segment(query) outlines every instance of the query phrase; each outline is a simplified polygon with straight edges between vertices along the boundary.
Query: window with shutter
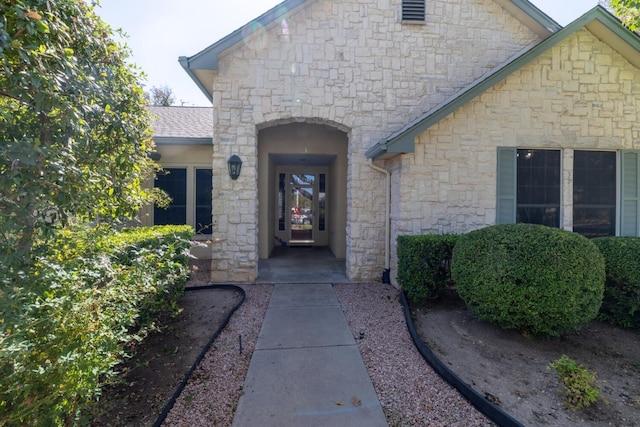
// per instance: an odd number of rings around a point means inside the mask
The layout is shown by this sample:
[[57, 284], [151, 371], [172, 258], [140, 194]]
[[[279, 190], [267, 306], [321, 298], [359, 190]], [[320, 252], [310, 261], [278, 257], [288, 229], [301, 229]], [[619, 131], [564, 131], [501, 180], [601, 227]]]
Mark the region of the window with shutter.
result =
[[[621, 150], [618, 164], [616, 151], [574, 150], [573, 188], [564, 185], [565, 191], [572, 191], [573, 211], [572, 223], [573, 231], [589, 237], [605, 236], [618, 234], [622, 236], [640, 236], [640, 151]], [[560, 215], [560, 195], [562, 170], [560, 150], [519, 149], [512, 147], [497, 147], [497, 191], [496, 224], [528, 222], [558, 227]]]
[[555, 227], [560, 227], [560, 150], [542, 150], [520, 149], [509, 147], [498, 147], [497, 203], [496, 222], [500, 224], [511, 223], [525, 223], [540, 224]]
[[425, 0], [402, 0], [402, 20], [412, 22], [423, 22], [425, 19]]

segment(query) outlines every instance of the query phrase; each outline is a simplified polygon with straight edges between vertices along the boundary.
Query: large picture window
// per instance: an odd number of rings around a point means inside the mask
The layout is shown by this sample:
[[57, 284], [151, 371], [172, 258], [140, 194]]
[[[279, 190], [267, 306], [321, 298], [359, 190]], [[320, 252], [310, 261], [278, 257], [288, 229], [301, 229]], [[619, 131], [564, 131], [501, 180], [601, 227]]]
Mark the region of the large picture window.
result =
[[562, 170], [560, 150], [528, 150], [509, 147], [499, 147], [497, 151], [497, 190], [496, 223], [500, 224], [520, 222], [528, 222], [559, 226], [561, 210], [560, 203], [561, 188], [573, 195], [572, 215], [569, 222], [575, 232], [591, 237], [613, 235], [640, 236], [640, 151], [633, 150], [611, 151], [601, 151], [575, 150], [571, 183], [561, 182]]

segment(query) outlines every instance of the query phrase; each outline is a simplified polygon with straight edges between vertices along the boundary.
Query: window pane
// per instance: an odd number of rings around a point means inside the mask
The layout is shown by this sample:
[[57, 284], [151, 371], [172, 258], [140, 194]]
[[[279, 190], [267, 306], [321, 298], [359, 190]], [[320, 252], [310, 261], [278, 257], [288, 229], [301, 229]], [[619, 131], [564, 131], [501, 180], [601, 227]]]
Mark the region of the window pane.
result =
[[319, 174], [319, 192], [318, 197], [319, 201], [318, 207], [319, 211], [318, 220], [318, 231], [326, 231], [326, 206], [325, 202], [326, 188], [326, 174]]
[[517, 154], [517, 173], [516, 222], [539, 224], [555, 227], [559, 227], [560, 223], [560, 150], [534, 150], [518, 149]]
[[286, 210], [285, 205], [285, 184], [286, 174], [280, 172], [279, 176], [278, 205], [278, 231], [285, 231], [285, 224], [286, 218], [285, 214]]
[[166, 224], [181, 225], [186, 224], [186, 169], [172, 168], [168, 168], [158, 174], [155, 183], [155, 187], [164, 190], [170, 196], [172, 200], [168, 208], [165, 209], [154, 206], [154, 224], [159, 225], [168, 225]]
[[315, 175], [313, 174], [291, 174], [291, 177], [290, 184], [295, 185], [313, 185], [315, 182]]
[[574, 151], [574, 180], [573, 195], [574, 203], [573, 230], [588, 237], [615, 235], [616, 195], [616, 152], [588, 151]]
[[197, 234], [212, 234], [212, 169], [196, 169], [195, 186], [196, 184], [195, 195], [195, 229]]

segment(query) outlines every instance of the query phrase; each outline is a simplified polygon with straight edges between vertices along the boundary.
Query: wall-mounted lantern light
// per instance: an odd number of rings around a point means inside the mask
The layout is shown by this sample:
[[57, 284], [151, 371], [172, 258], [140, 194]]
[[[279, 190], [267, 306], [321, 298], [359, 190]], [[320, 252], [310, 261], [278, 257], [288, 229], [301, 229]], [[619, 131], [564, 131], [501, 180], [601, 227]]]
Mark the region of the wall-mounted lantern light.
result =
[[229, 176], [230, 176], [232, 180], [236, 180], [239, 177], [242, 165], [242, 161], [241, 160], [238, 156], [234, 154], [229, 158], [227, 163], [228, 165]]
[[155, 151], [148, 153], [148, 156], [151, 160], [156, 161], [156, 162], [160, 160], [162, 156], [161, 155], [159, 152]]

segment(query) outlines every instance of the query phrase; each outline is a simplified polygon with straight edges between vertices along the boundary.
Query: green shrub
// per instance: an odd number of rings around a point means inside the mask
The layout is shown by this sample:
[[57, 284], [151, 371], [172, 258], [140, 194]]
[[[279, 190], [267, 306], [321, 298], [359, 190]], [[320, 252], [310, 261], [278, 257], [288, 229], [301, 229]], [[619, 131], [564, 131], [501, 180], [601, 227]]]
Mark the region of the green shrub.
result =
[[95, 402], [103, 386], [114, 379], [117, 365], [149, 331], [156, 327], [154, 320], [161, 314], [176, 308], [175, 298], [183, 291], [188, 272], [187, 259], [192, 231], [189, 227], [166, 226], [139, 229], [117, 233], [99, 228], [60, 232], [55, 241], [46, 247], [36, 247], [36, 261], [30, 271], [24, 272], [24, 281], [0, 288], [0, 374], [3, 380], [0, 390], [0, 425], [74, 425], [84, 423], [87, 411]]
[[632, 237], [604, 237], [593, 240], [603, 255], [605, 260], [606, 278], [603, 303], [601, 309], [601, 318], [608, 320], [621, 326], [629, 328], [640, 328], [640, 238]]
[[527, 224], [511, 224], [492, 226], [463, 235], [454, 248], [452, 266], [452, 275], [460, 295], [472, 312], [480, 318], [497, 324], [504, 328], [518, 329], [531, 334], [557, 336], [567, 331], [577, 329], [595, 318], [602, 303], [605, 273], [603, 257], [593, 242], [578, 234], [543, 226]]
[[549, 364], [549, 368], [555, 369], [559, 375], [561, 380], [565, 387], [565, 406], [573, 410], [585, 408], [596, 402], [599, 396], [599, 391], [596, 380], [596, 374], [588, 371], [583, 365], [579, 365], [572, 359], [564, 355], [561, 358]]
[[397, 280], [409, 299], [415, 302], [422, 302], [427, 299], [436, 297], [451, 284], [450, 266], [453, 248], [459, 236], [446, 234], [439, 235], [399, 236], [397, 240], [398, 260], [398, 271]]

